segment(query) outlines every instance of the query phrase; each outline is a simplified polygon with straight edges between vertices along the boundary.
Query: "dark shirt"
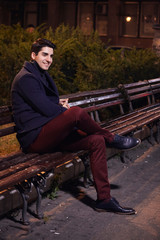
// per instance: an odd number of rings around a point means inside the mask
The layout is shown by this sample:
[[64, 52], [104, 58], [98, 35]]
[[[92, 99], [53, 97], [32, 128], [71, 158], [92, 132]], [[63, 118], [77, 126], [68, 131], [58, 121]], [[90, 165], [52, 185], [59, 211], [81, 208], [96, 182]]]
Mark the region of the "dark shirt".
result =
[[21, 70], [16, 76], [12, 84], [11, 92], [12, 96], [12, 104], [14, 120], [16, 125], [17, 138], [20, 143], [22, 150], [25, 152], [28, 148], [34, 141], [36, 139], [42, 128], [45, 124], [66, 110], [67, 109], [59, 105], [59, 96], [58, 91], [54, 82], [47, 72], [41, 69], [38, 64], [34, 61], [35, 62], [25, 62]]

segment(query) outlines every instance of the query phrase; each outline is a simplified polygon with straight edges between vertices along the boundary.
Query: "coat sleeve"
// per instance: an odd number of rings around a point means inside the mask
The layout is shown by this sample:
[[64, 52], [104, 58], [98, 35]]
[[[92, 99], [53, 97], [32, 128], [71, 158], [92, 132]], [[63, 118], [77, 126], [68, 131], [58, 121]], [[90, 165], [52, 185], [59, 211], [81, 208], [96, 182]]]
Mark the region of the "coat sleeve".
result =
[[54, 116], [53, 117], [58, 115], [66, 110], [67, 109], [59, 105], [59, 98], [55, 92], [55, 96], [54, 94], [54, 89], [52, 96], [47, 96], [45, 92], [44, 85], [37, 79], [32, 75], [24, 75], [20, 80], [18, 84], [19, 93], [26, 103], [36, 111], [45, 116], [50, 117]]

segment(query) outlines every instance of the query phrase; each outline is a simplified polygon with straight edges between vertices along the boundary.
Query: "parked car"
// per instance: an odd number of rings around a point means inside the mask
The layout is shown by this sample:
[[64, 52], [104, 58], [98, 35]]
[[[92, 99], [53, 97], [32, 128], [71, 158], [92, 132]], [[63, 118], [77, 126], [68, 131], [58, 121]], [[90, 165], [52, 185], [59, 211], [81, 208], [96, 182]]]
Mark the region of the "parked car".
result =
[[132, 48], [127, 46], [113, 45], [109, 45], [111, 46], [107, 46], [106, 48], [108, 51], [117, 50], [121, 50], [121, 56], [124, 57], [125, 53], [125, 52], [130, 51], [134, 48]]
[[108, 45], [106, 49], [110, 50], [109, 49], [117, 50], [121, 50], [121, 49], [125, 51], [132, 50], [132, 47], [124, 46], [110, 45], [109, 47]]

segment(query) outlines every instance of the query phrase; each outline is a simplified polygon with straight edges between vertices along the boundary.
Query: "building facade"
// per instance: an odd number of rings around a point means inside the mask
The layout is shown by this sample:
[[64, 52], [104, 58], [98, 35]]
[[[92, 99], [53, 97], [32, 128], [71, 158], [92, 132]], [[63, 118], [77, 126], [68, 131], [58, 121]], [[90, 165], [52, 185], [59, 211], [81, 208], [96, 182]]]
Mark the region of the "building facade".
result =
[[86, 35], [89, 35], [94, 29], [98, 32], [101, 38], [106, 44], [126, 46], [131, 47], [135, 46], [138, 48], [143, 48], [152, 47], [154, 32], [153, 25], [160, 23], [160, 0], [107, 0], [43, 0], [0, 0], [0, 24], [5, 24], [10, 25], [20, 23], [25, 28], [31, 24], [35, 26], [45, 23], [53, 28], [53, 31], [60, 23], [68, 24], [73, 27], [79, 26]]

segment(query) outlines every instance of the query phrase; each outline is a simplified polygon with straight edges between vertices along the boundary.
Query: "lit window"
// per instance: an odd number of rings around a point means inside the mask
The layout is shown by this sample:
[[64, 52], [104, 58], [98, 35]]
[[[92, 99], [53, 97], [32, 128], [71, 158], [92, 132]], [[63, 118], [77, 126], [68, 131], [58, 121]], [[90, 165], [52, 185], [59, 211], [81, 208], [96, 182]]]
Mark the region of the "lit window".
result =
[[79, 25], [81, 29], [84, 33], [84, 34], [89, 35], [92, 33], [93, 29], [93, 18], [94, 8], [94, 4], [92, 3], [80, 3], [79, 6], [79, 19], [78, 17], [79, 21]]
[[137, 3], [127, 3], [123, 5], [122, 13], [121, 18], [121, 35], [124, 36], [136, 37], [138, 34], [138, 13], [139, 7]]

